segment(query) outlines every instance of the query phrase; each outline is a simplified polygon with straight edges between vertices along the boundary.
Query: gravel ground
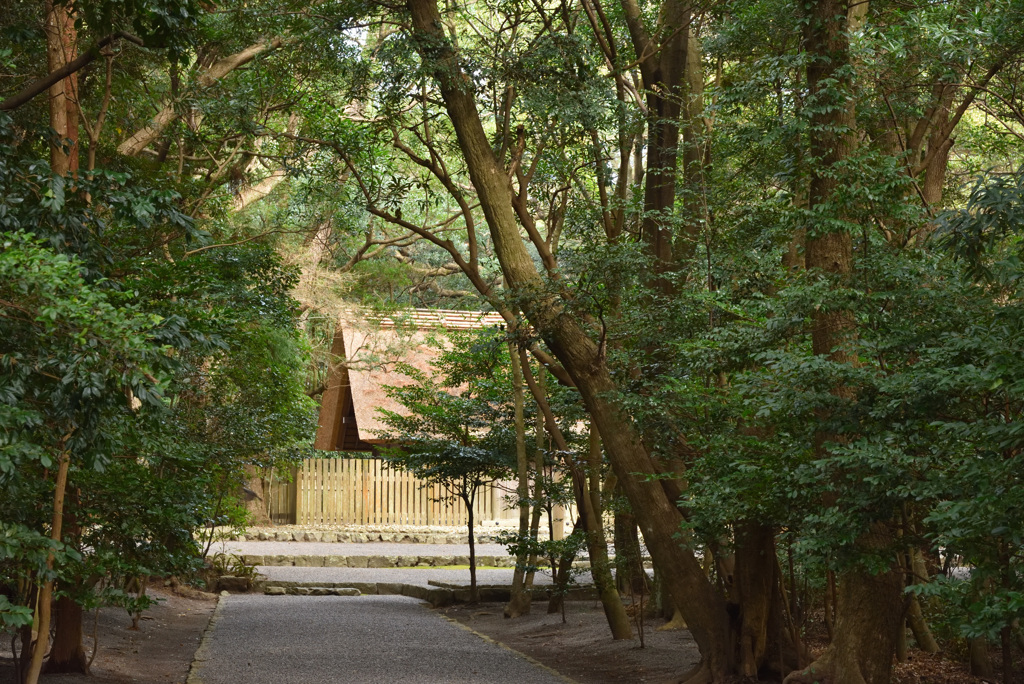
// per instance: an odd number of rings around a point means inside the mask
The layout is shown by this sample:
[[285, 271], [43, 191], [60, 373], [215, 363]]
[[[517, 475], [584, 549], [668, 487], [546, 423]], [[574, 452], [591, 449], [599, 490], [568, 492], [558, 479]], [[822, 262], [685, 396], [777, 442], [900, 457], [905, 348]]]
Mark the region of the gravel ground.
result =
[[197, 671], [204, 684], [271, 684], [341, 682], [353, 684], [376, 683], [497, 683], [563, 684], [566, 680], [506, 649], [486, 641], [423, 607], [417, 600], [394, 596], [338, 597], [272, 597], [237, 595], [224, 598], [225, 603], [209, 644], [209, 658]]
[[[348, 582], [371, 582], [400, 583], [427, 586], [429, 580], [468, 586], [470, 578], [468, 569], [405, 568], [332, 568], [277, 566], [258, 566], [258, 571], [272, 581], [343, 583]], [[510, 585], [513, 577], [513, 568], [477, 570], [478, 584]], [[550, 575], [542, 571], [535, 574], [535, 584], [551, 584]], [[592, 582], [589, 573], [583, 573], [575, 577], [577, 583], [586, 584]]]
[[[247, 541], [246, 542], [228, 541], [212, 545], [211, 552], [225, 551], [238, 554], [265, 555], [382, 556], [449, 556], [468, 555], [469, 550], [468, 544], [421, 544], [380, 542], [358, 543]], [[476, 544], [476, 555], [503, 556], [508, 555], [506, 547], [498, 544]]]

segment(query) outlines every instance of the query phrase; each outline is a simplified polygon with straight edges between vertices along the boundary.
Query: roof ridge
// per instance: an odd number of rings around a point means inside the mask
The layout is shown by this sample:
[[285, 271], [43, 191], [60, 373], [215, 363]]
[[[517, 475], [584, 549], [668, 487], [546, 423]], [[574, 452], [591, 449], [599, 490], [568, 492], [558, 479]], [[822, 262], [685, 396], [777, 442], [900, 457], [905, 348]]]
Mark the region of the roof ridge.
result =
[[445, 309], [413, 308], [400, 310], [389, 314], [375, 312], [360, 307], [359, 312], [364, 318], [375, 322], [384, 328], [399, 326], [397, 321], [407, 321], [419, 328], [445, 328], [468, 329], [481, 328], [505, 323], [503, 317], [497, 312]]

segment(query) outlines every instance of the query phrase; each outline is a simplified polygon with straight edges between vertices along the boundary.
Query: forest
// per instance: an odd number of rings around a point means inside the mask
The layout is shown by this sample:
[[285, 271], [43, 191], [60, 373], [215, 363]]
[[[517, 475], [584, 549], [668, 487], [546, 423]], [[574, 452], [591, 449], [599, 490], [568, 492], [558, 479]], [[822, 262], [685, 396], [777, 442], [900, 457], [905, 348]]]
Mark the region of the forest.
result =
[[[701, 663], [689, 682], [886, 683], [909, 648], [948, 651], [988, 681], [1012, 682], [1024, 650], [1024, 133], [1024, 4], [1019, 0], [304, 0], [9, 0], [0, 7], [0, 634], [18, 643], [28, 683], [39, 677], [51, 623], [56, 631], [48, 669], [82, 661], [82, 616], [100, 603], [142, 611], [148, 598], [129, 586], [141, 576], [196, 577], [215, 525], [244, 525], [246, 478], [310, 457], [335, 321], [346, 306], [394, 314], [410, 307], [497, 312], [506, 323], [497, 338], [461, 344], [476, 356], [455, 383], [482, 382], [500, 353], [507, 393], [479, 401], [490, 425], [541, 421], [549, 445], [540, 456], [566, 473], [591, 559], [608, 556], [601, 516], [615, 512], [617, 550], [639, 531], [664, 592], [700, 648]], [[498, 440], [513, 462], [542, 450], [531, 439]], [[809, 623], [823, 625], [827, 646], [812, 653], [803, 636]], [[615, 585], [594, 574], [607, 605], [621, 604]]]

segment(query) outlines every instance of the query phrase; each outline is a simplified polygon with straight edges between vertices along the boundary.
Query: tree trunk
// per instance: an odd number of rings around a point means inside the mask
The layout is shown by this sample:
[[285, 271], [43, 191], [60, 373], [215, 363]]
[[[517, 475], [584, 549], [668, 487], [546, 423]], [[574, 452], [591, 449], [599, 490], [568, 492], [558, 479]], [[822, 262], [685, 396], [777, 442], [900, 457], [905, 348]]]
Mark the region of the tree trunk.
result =
[[[63, 176], [78, 169], [78, 144], [77, 74], [72, 74], [50, 86], [48, 91], [50, 100], [49, 104], [50, 126], [57, 137], [50, 147], [51, 168], [56, 175]], [[48, 69], [52, 72], [59, 70], [77, 57], [77, 37], [72, 10], [67, 6], [47, 1], [46, 9], [45, 32], [46, 36]]]
[[[820, 657], [805, 669], [786, 678], [786, 684], [818, 682], [822, 684], [887, 684], [892, 679], [892, 667], [898, 629], [903, 625], [905, 606], [903, 593], [904, 583], [901, 573], [893, 569], [874, 576], [859, 567], [840, 574], [834, 640]], [[895, 540], [887, 523], [879, 522], [857, 543], [878, 549], [890, 546]]]
[[463, 498], [467, 508], [467, 517], [469, 552], [470, 577], [471, 581], [470, 588], [470, 602], [475, 604], [479, 602], [479, 595], [477, 583], [475, 544], [474, 517], [473, 504], [474, 496], [464, 496]]
[[[821, 207], [832, 213], [827, 218], [842, 218], [843, 208], [835, 206], [841, 181], [836, 174], [856, 147], [855, 117], [848, 29], [863, 20], [867, 10], [867, 2], [850, 9], [849, 23], [847, 3], [839, 0], [816, 0], [809, 4], [805, 38], [808, 52], [807, 78], [815, 113], [811, 117], [810, 151], [814, 166], [811, 176], [809, 206], [811, 210]], [[904, 617], [902, 574], [892, 568], [875, 576], [860, 567], [853, 567], [840, 574], [834, 640], [822, 655], [806, 669], [787, 677], [786, 682], [818, 682], [840, 684], [882, 684], [890, 681], [898, 628]], [[852, 268], [852, 246], [850, 232], [823, 222], [809, 227], [806, 248], [806, 267], [822, 276], [847, 281]], [[852, 311], [824, 306], [812, 315], [812, 352], [835, 363], [857, 363], [847, 344], [856, 332]], [[869, 552], [887, 548], [895, 542], [891, 520], [876, 523], [855, 542], [860, 549]], [[849, 396], [850, 389], [838, 386], [832, 391], [839, 397]], [[818, 450], [824, 451], [829, 435], [821, 434]]]
[[88, 661], [83, 643], [83, 611], [80, 605], [67, 596], [61, 596], [54, 604], [54, 619], [56, 630], [52, 647], [43, 671], [48, 674], [55, 673], [65, 673], [88, 674]]
[[[564, 599], [567, 592], [573, 564], [575, 560], [575, 553], [566, 553], [560, 557], [550, 556], [553, 590], [550, 596], [547, 608], [547, 614], [553, 614], [561, 612], [564, 623], [565, 622]], [[581, 529], [584, 521], [578, 517], [574, 522], [572, 534]]]
[[[54, 641], [48, 658], [43, 669], [44, 673], [71, 673], [88, 674], [88, 663], [83, 642], [83, 611], [81, 606], [68, 596], [61, 596], [54, 604], [54, 619], [55, 630]], [[67, 493], [67, 504], [64, 510], [64, 539], [66, 544], [78, 546], [81, 534], [81, 530], [76, 513], [79, 506], [79, 490], [72, 486]], [[77, 584], [77, 590], [93, 584], [80, 578], [65, 582]]]
[[[25, 684], [38, 684], [44, 657], [48, 648], [53, 588], [55, 582], [51, 579], [44, 582], [40, 592], [38, 607], [38, 636], [33, 646], [32, 655], [25, 678]], [[70, 461], [70, 455], [66, 446], [73, 433], [63, 436], [59, 446], [58, 469], [54, 488], [50, 538], [58, 543], [62, 540], [63, 509]], [[52, 549], [47, 554], [47, 571], [52, 572], [54, 564], [54, 553]]]
[[[931, 632], [922, 612], [920, 601], [916, 594], [911, 593], [908, 598], [909, 602], [907, 617], [907, 621], [919, 649], [927, 653], [938, 653], [940, 648]], [[929, 575], [924, 556], [919, 549], [914, 548], [910, 549], [912, 574], [915, 583], [924, 582]]]
[[[663, 0], [656, 26], [652, 32], [645, 26], [640, 5], [634, 0], [620, 0], [646, 92], [647, 116], [647, 169], [645, 178], [642, 234], [656, 265], [656, 273], [664, 273], [673, 267], [674, 224], [671, 217], [675, 203], [680, 134], [679, 121], [689, 122], [681, 105], [689, 101], [686, 80], [688, 28], [691, 16], [689, 5], [681, 0]], [[669, 280], [662, 278], [654, 284], [666, 294], [672, 290]]]
[[769, 653], [778, 652], [769, 650], [769, 641], [775, 639], [777, 635], [770, 633], [769, 628], [772, 606], [778, 594], [774, 534], [773, 529], [754, 523], [739, 523], [736, 531], [734, 581], [735, 607], [734, 612], [738, 613], [737, 626], [739, 651], [738, 664], [739, 674], [750, 679], [756, 679], [762, 668], [770, 664], [765, 661]]
[[912, 594], [909, 598], [908, 614], [907, 621], [919, 649], [927, 653], [936, 653], [940, 650], [939, 646], [931, 632], [929, 627], [923, 616], [920, 605], [920, 601], [916, 595]]
[[619, 510], [614, 515], [614, 531], [616, 582], [618, 588], [621, 593], [631, 593], [650, 592], [644, 568], [635, 517], [628, 511]]
[[602, 522], [602, 508], [600, 498], [600, 472], [601, 452], [600, 439], [595, 428], [591, 425], [589, 443], [589, 482], [585, 480], [582, 495], [581, 508], [584, 512], [588, 552], [590, 559], [592, 577], [614, 640], [631, 639], [633, 636], [630, 621], [615, 585], [608, 557], [607, 544]]
[[521, 353], [521, 366], [525, 372], [525, 379], [560, 453], [564, 454], [567, 467], [571, 471], [575, 493], [591, 564], [591, 574], [614, 639], [631, 639], [632, 635], [629, 619], [615, 585], [608, 559], [607, 545], [602, 522], [601, 487], [601, 442], [596, 428], [591, 424], [590, 429], [588, 463], [587, 472], [583, 472], [572, 460], [569, 448], [541, 389], [526, 362], [525, 349]]
[[[236, 53], [223, 58], [215, 62], [203, 71], [196, 79], [198, 87], [208, 88], [229, 73], [253, 60], [262, 53], [280, 48], [286, 42], [281, 36], [266, 40], [262, 40]], [[120, 144], [117, 149], [120, 154], [131, 156], [137, 156], [150, 144], [156, 140], [167, 127], [179, 117], [173, 102], [167, 102], [146, 127], [142, 128]]]
[[995, 677], [994, 672], [989, 653], [989, 646], [986, 637], [977, 637], [968, 640], [969, 655], [971, 674], [987, 681], [993, 681]]
[[530, 531], [529, 472], [530, 468], [526, 450], [523, 399], [523, 382], [518, 351], [512, 343], [509, 348], [513, 382], [513, 397], [516, 440], [517, 476], [517, 493], [519, 513], [519, 525], [518, 530], [520, 549], [516, 557], [516, 563], [509, 601], [504, 608], [504, 615], [507, 619], [529, 614], [532, 598], [526, 589], [525, 583], [529, 553], [523, 544]]

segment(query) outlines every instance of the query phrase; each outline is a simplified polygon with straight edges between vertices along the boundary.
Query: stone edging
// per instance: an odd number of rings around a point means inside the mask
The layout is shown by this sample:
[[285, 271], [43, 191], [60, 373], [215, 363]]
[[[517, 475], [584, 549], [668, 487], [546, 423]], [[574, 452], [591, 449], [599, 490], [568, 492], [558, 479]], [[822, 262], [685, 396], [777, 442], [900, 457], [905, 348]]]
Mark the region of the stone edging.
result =
[[441, 617], [460, 628], [476, 636], [486, 642], [497, 646], [512, 653], [517, 656], [546, 671], [567, 684], [579, 684], [579, 682], [544, 664], [532, 657], [488, 636], [477, 631], [453, 618], [442, 614]]
[[[435, 608], [443, 607], [458, 603], [468, 603], [471, 599], [469, 586], [430, 581], [430, 586], [402, 583], [374, 582], [310, 582], [263, 580], [252, 588], [269, 596], [298, 595], [303, 596], [352, 595], [401, 595], [425, 601]], [[512, 588], [505, 585], [477, 585], [481, 602], [507, 602]], [[565, 600], [598, 600], [597, 592], [592, 585], [573, 585], [566, 596]], [[547, 600], [552, 585], [534, 585], [531, 590], [532, 600]], [[356, 590], [354, 594], [339, 592], [345, 589]]]
[[225, 604], [223, 593], [218, 598], [217, 604], [204, 631], [197, 649], [194, 655], [185, 683], [188, 684], [203, 684], [201, 676], [199, 674], [199, 670], [210, 657], [210, 646], [212, 642], [214, 629], [221, 616], [222, 611]]

